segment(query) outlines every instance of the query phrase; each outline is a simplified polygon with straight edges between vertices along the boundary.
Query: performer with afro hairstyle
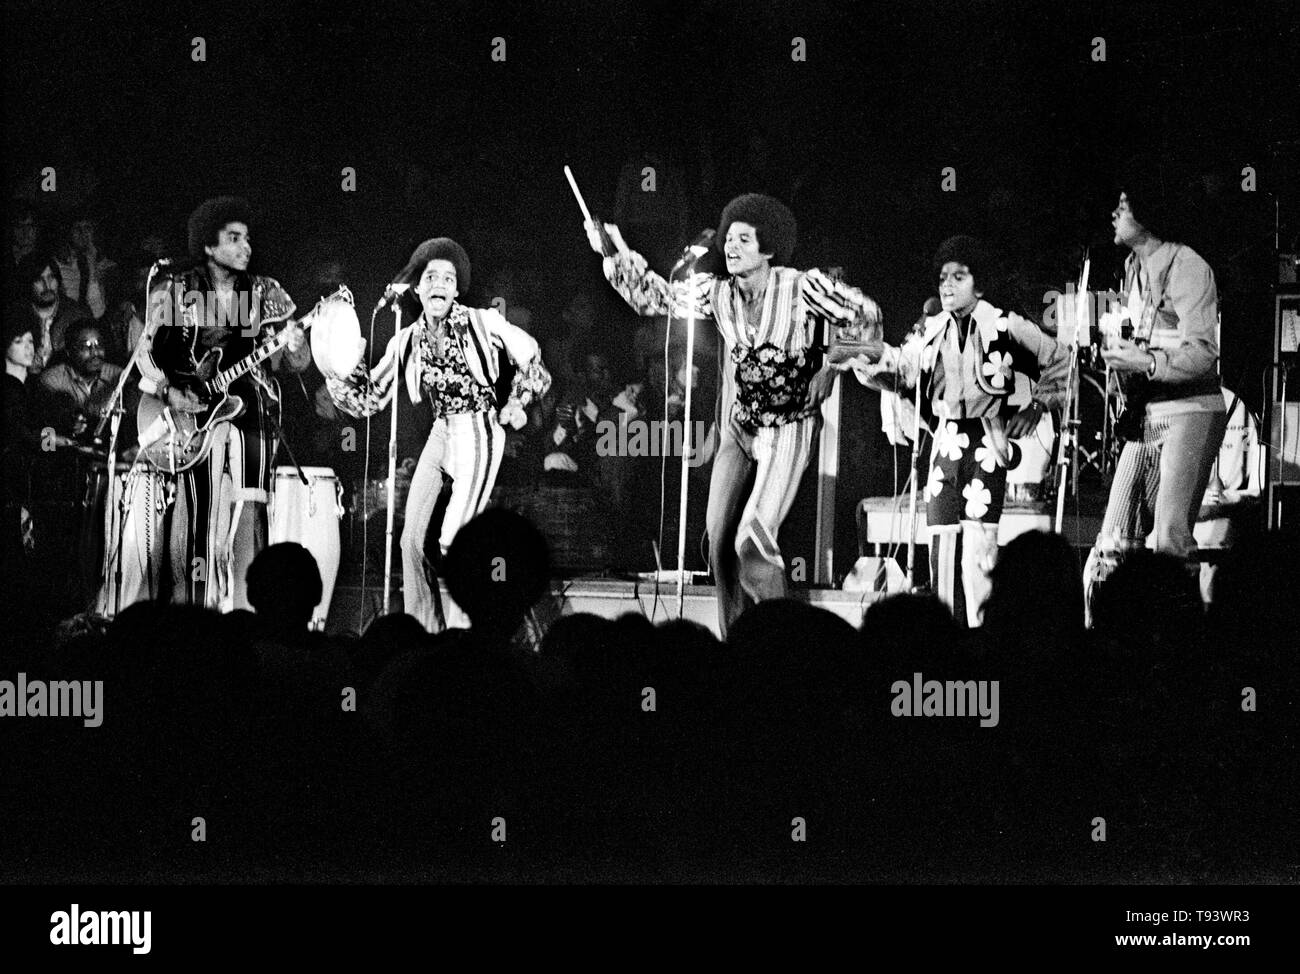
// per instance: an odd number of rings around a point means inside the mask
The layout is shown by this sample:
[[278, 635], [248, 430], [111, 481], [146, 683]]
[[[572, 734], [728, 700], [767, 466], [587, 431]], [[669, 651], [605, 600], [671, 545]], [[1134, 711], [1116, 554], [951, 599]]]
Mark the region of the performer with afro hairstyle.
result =
[[1116, 243], [1127, 248], [1123, 292], [1129, 302], [1125, 313], [1132, 326], [1132, 340], [1119, 338], [1102, 350], [1105, 361], [1120, 377], [1126, 397], [1125, 412], [1116, 430], [1125, 441], [1112, 484], [1102, 528], [1085, 565], [1085, 592], [1089, 621], [1097, 587], [1110, 575], [1126, 552], [1142, 548], [1154, 530], [1156, 550], [1187, 560], [1189, 571], [1197, 571], [1194, 528], [1211, 471], [1222, 444], [1227, 421], [1219, 374], [1218, 303], [1215, 275], [1204, 259], [1187, 245], [1173, 241], [1173, 207], [1161, 182], [1159, 164], [1151, 157], [1138, 157], [1128, 163], [1112, 218]]
[[[445, 556], [458, 530], [486, 507], [496, 479], [505, 441], [504, 424], [518, 430], [526, 423], [526, 407], [550, 388], [550, 376], [542, 363], [537, 341], [494, 309], [467, 308], [455, 299], [470, 288], [471, 268], [465, 249], [448, 237], [429, 239], [416, 248], [396, 283], [410, 283], [421, 308], [417, 320], [394, 335], [377, 365], [368, 371], [363, 358], [348, 377], [325, 375], [329, 393], [340, 409], [355, 417], [367, 417], [385, 408], [396, 394], [401, 376], [412, 404], [429, 398], [435, 420], [411, 481], [401, 539], [404, 610], [431, 631], [465, 624], [466, 616], [451, 600], [444, 610], [432, 581], [435, 574], [425, 555], [425, 541], [445, 476], [452, 479], [451, 497], [439, 530], [440, 550]], [[516, 368], [507, 402], [498, 406], [495, 388], [499, 375], [498, 350], [504, 350]]]
[[[982, 243], [970, 236], [953, 236], [942, 243], [933, 261], [943, 310], [925, 320], [922, 333], [898, 348], [887, 346], [878, 365], [857, 361], [849, 363], [863, 384], [888, 393], [921, 384], [921, 416], [933, 434], [929, 477], [925, 486], [932, 586], [960, 623], [978, 626], [990, 587], [989, 574], [996, 559], [998, 528], [1003, 509], [1011, 454], [1008, 441], [1032, 433], [1046, 411], [1063, 403], [1069, 358], [1065, 347], [1020, 315], [1005, 313], [983, 299], [991, 271], [991, 257]], [[1017, 411], [1010, 403], [1017, 371], [1038, 378], [1031, 402]]]
[[[686, 283], [671, 285], [648, 267], [643, 257], [629, 249], [614, 224], [604, 226], [619, 252], [604, 259], [605, 276], [627, 303], [642, 316], [680, 315], [689, 307], [697, 317], [713, 317], [726, 351], [719, 407], [720, 444], [714, 460], [706, 516], [710, 564], [717, 589], [720, 633], [724, 639], [731, 624], [753, 602], [786, 596], [786, 567], [777, 539], [809, 460], [824, 401], [833, 387], [835, 368], [825, 362], [829, 324], [857, 322], [875, 330], [879, 324], [879, 307], [858, 289], [833, 281], [816, 269], [800, 271], [785, 266], [794, 250], [797, 228], [792, 212], [771, 196], [750, 193], [734, 198], [722, 212], [716, 240], [725, 260], [726, 274], [694, 274]], [[603, 254], [598, 227], [585, 225], [593, 248]]]
[[[170, 542], [173, 600], [220, 609], [249, 608], [244, 588], [247, 569], [268, 539], [267, 507], [276, 437], [279, 388], [270, 371], [303, 371], [311, 360], [303, 330], [292, 318], [296, 305], [275, 279], [248, 273], [252, 253], [250, 205], [240, 197], [219, 197], [203, 202], [188, 219], [188, 251], [196, 266], [158, 276], [148, 300], [149, 314], [162, 316], [142, 368], [141, 391], [163, 400], [172, 411], [200, 413], [204, 406], [189, 386], [200, 362], [212, 349], [220, 349], [223, 368], [241, 361], [282, 327], [291, 329], [286, 347], [229, 386], [246, 404], [240, 416], [217, 425], [208, 457], [177, 475], [177, 500], [171, 512]], [[124, 606], [143, 593], [131, 593], [121, 601]]]

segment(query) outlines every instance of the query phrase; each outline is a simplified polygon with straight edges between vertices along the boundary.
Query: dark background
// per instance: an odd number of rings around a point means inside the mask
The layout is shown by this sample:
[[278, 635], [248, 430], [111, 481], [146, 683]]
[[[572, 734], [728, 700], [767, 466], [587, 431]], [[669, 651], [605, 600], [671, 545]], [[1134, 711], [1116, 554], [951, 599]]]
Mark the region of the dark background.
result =
[[[1082, 246], [1092, 245], [1094, 288], [1114, 285], [1123, 256], [1109, 241], [1119, 165], [1139, 149], [1160, 156], [1191, 206], [1187, 240], [1212, 263], [1223, 299], [1223, 374], [1256, 411], [1270, 343], [1275, 212], [1281, 223], [1282, 250], [1293, 249], [1297, 228], [1296, 10], [1292, 4], [940, 2], [759, 4], [703, 0], [692, 4], [563, 3], [275, 4], [5, 4], [5, 125], [10, 195], [32, 195], [40, 167], [56, 167], [62, 209], [87, 201], [99, 208], [105, 248], [115, 256], [155, 232], [182, 249], [185, 216], [203, 198], [231, 191], [250, 198], [261, 217], [254, 236], [256, 268], [294, 286], [324, 254], [339, 256], [361, 308], [368, 309], [419, 239], [442, 233], [464, 241], [476, 265], [470, 303], [488, 304], [495, 269], [509, 264], [536, 322], [545, 328], [579, 288], [597, 296], [612, 337], [633, 320], [605, 285], [560, 168], [571, 164], [593, 210], [612, 213], [620, 169], [651, 151], [669, 163], [658, 188], [686, 199], [688, 232], [715, 224], [721, 205], [740, 191], [767, 191], [790, 202], [801, 224], [794, 266], [835, 265], [884, 306], [888, 338], [906, 331], [931, 288], [930, 259], [940, 239], [956, 231], [983, 234], [1003, 250], [1019, 284], [1006, 300], [1041, 314], [1043, 293], [1075, 276]], [[879, 428], [877, 397], [845, 382], [837, 566], [851, 554], [853, 501], [891, 488], [892, 458]], [[957, 192], [939, 188], [944, 166], [956, 167]], [[1257, 170], [1257, 192], [1240, 191], [1244, 166]], [[340, 170], [355, 167], [357, 191], [342, 192]], [[791, 62], [794, 36], [806, 40], [807, 61]], [[489, 58], [496, 36], [507, 39], [506, 62]], [[190, 60], [195, 36], [206, 40], [206, 63]], [[1106, 62], [1091, 61], [1093, 37], [1105, 38]], [[804, 489], [796, 519], [806, 521], [812, 492]], [[294, 295], [304, 309], [318, 297], [299, 288]]]

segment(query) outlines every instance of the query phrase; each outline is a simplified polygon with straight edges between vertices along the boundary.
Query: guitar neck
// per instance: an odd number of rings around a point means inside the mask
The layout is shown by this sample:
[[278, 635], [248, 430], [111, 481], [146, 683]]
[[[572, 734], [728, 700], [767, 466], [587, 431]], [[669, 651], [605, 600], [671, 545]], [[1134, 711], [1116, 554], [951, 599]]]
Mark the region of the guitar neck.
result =
[[[219, 372], [209, 384], [215, 392], [225, 392], [232, 383], [275, 354], [287, 345], [289, 330], [286, 328], [260, 346], [252, 353], [230, 367]], [[304, 330], [310, 327], [311, 321], [303, 324]]]

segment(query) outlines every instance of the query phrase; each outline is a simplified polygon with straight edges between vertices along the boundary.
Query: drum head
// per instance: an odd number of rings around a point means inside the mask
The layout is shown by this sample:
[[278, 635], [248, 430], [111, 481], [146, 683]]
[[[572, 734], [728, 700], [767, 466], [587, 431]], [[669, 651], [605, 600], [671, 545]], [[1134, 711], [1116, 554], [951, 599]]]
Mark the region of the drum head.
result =
[[[310, 480], [335, 480], [336, 476], [333, 468], [327, 467], [303, 466], [301, 471]], [[282, 466], [275, 467], [274, 477], [298, 480], [298, 468], [293, 466]]]
[[360, 361], [363, 348], [358, 320], [353, 306], [347, 301], [337, 298], [324, 301], [309, 333], [312, 353], [315, 364], [325, 376], [343, 377], [349, 375]]

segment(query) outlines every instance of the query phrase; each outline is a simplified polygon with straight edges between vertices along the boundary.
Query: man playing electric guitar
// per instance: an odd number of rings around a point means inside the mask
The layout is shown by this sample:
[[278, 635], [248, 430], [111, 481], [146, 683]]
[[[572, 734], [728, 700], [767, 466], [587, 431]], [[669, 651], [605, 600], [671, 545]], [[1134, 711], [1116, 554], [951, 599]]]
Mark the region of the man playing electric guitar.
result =
[[191, 413], [201, 424], [211, 405], [199, 394], [214, 368], [227, 368], [248, 356], [281, 325], [290, 329], [284, 352], [255, 367], [232, 384], [227, 392], [243, 401], [243, 410], [231, 419], [215, 423], [207, 456], [178, 474], [176, 502], [171, 512], [170, 553], [173, 600], [222, 609], [248, 608], [244, 585], [247, 567], [266, 543], [268, 494], [278, 427], [278, 387], [269, 370], [302, 371], [310, 361], [310, 351], [293, 316], [295, 303], [274, 279], [248, 274], [251, 253], [249, 203], [236, 197], [220, 197], [203, 202], [188, 220], [188, 250], [197, 267], [161, 277], [149, 298], [150, 313], [163, 315], [149, 352], [152, 362], [140, 384], [142, 391], [165, 401], [172, 417]]
[[1125, 418], [1117, 431], [1126, 439], [1115, 474], [1101, 531], [1084, 567], [1085, 593], [1090, 621], [1096, 590], [1126, 552], [1141, 547], [1154, 529], [1156, 550], [1190, 560], [1197, 550], [1193, 530], [1212, 467], [1223, 440], [1226, 418], [1218, 371], [1217, 294], [1213, 270], [1190, 247], [1168, 240], [1170, 218], [1154, 160], [1136, 160], [1131, 166], [1112, 217], [1116, 243], [1129, 247], [1124, 283], [1134, 340], [1119, 338], [1109, 342], [1102, 355], [1110, 369], [1119, 374], [1127, 398]]

